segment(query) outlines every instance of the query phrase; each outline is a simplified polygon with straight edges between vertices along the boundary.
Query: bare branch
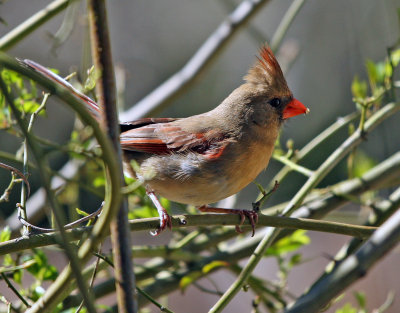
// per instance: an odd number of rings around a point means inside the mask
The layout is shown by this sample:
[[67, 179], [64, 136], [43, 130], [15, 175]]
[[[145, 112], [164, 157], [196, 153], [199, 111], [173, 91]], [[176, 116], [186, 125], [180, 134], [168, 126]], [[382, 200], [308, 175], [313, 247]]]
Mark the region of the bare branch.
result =
[[309, 313], [318, 312], [336, 296], [355, 281], [364, 275], [376, 262], [397, 245], [400, 239], [400, 211], [397, 211], [394, 215], [379, 228], [366, 243], [362, 245], [360, 249], [354, 254], [349, 256], [345, 259], [331, 272], [316, 284], [305, 294], [298, 299], [290, 309], [284, 311], [288, 313]]
[[120, 115], [121, 120], [134, 120], [141, 117], [155, 114], [167, 106], [175, 97], [192, 83], [218, 56], [222, 50], [239, 30], [261, 9], [263, 5], [267, 4], [270, 0], [244, 0], [234, 10], [219, 26], [208, 38], [185, 65], [185, 66], [130, 109]]

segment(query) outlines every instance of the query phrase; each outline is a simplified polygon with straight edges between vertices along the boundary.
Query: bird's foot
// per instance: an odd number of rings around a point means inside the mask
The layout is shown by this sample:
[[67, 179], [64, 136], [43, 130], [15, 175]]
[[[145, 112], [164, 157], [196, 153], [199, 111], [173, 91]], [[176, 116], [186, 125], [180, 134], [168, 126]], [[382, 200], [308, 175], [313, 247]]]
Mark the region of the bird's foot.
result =
[[239, 215], [241, 219], [239, 224], [235, 226], [235, 228], [236, 232], [241, 233], [243, 233], [241, 226], [242, 226], [244, 222], [246, 217], [249, 219], [251, 227], [252, 227], [252, 233], [251, 237], [254, 237], [255, 231], [255, 225], [257, 224], [258, 220], [258, 212], [254, 210], [234, 210], [234, 211], [230, 213], [237, 214]]
[[241, 227], [244, 223], [246, 216], [249, 220], [250, 224], [252, 228], [252, 233], [251, 237], [253, 237], [255, 233], [255, 227], [258, 221], [258, 212], [255, 210], [230, 209], [219, 208], [209, 207], [205, 205], [202, 206], [197, 209], [202, 212], [224, 213], [227, 213], [236, 214], [240, 216], [240, 220], [239, 224], [235, 226], [235, 230], [239, 233], [243, 233]]
[[167, 212], [166, 210], [161, 204], [155, 194], [151, 191], [147, 191], [147, 193], [150, 198], [157, 209], [159, 216], [160, 221], [160, 225], [155, 231], [151, 231], [150, 234], [153, 236], [157, 236], [168, 227], [171, 231], [172, 227], [172, 220], [170, 216]]
[[158, 228], [154, 231], [150, 231], [150, 234], [153, 236], [157, 236], [168, 227], [171, 231], [172, 227], [172, 220], [169, 214], [165, 210], [158, 214], [160, 215], [159, 216], [160, 224]]

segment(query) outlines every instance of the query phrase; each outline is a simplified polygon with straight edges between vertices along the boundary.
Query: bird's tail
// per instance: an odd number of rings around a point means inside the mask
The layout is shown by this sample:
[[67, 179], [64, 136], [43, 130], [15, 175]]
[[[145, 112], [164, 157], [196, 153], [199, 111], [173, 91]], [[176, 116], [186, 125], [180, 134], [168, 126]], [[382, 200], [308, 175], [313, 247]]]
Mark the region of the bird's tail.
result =
[[100, 119], [100, 111], [97, 103], [87, 96], [72, 86], [71, 84], [61, 77], [43, 66], [31, 60], [26, 59], [24, 60], [19, 60], [22, 64], [48, 78], [67, 89], [77, 97], [84, 101], [86, 103], [87, 107], [90, 112], [96, 119]]

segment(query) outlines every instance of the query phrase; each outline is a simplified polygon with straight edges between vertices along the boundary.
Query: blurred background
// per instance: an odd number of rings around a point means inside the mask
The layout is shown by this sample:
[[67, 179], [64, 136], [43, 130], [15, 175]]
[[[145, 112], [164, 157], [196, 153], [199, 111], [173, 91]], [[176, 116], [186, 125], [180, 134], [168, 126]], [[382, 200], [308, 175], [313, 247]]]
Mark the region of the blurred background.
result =
[[[284, 39], [281, 53], [276, 54], [284, 62], [288, 55], [298, 55], [287, 69], [286, 77], [293, 94], [311, 110], [311, 114], [292, 119], [285, 124], [281, 139], [283, 146], [289, 138], [293, 139], [296, 148], [300, 148], [339, 117], [354, 111], [350, 86], [355, 75], [366, 79], [365, 60], [378, 61], [387, 57], [387, 47], [394, 45], [399, 37], [399, 23], [397, 13], [400, 4], [399, 0], [352, 0], [322, 1], [310, 0], [305, 2]], [[234, 0], [169, 0], [163, 1], [145, 0], [127, 1], [116, 0], [107, 2], [114, 60], [121, 89], [120, 110], [127, 110], [180, 69], [226, 17], [241, 2]], [[291, 2], [287, 0], [275, 1], [266, 4], [247, 25], [240, 30], [218, 57], [196, 81], [172, 101], [170, 106], [157, 114], [166, 117], [183, 117], [207, 111], [215, 107], [235, 88], [241, 84], [243, 76], [254, 61], [260, 46], [271, 38]], [[7, 52], [12, 56], [31, 59], [46, 66], [59, 69], [62, 76], [77, 70], [82, 76], [90, 65], [88, 35], [84, 0], [48, 22]], [[312, 243], [301, 250], [308, 261], [291, 272], [288, 289], [295, 295], [301, 294], [321, 273], [329, 260], [349, 238], [342, 236], [317, 233], [310, 233]], [[398, 268], [400, 257], [398, 249], [391, 253], [347, 292], [340, 304], [354, 300], [352, 291], [357, 290], [366, 292], [369, 309], [375, 308], [384, 302], [389, 291], [394, 290], [400, 295]], [[47, 107], [47, 118], [41, 120], [35, 129], [36, 133], [61, 144], [69, 139], [74, 122], [74, 114], [59, 102], [51, 101]], [[381, 161], [400, 149], [400, 124], [396, 116], [390, 119], [368, 138], [368, 145], [360, 146], [374, 160]], [[50, 2], [43, 0], [13, 0], [0, 4], [0, 14], [7, 24], [0, 24], [0, 37]], [[192, 286], [183, 295], [176, 291], [169, 301], [169, 307], [177, 312], [206, 312], [215, 302], [218, 297], [200, 292]], [[271, 199], [271, 204], [289, 199], [304, 182], [304, 178], [297, 174], [293, 174]], [[247, 312], [253, 295], [241, 291], [225, 312]], [[257, 187], [253, 183], [239, 195], [237, 207], [250, 208], [257, 195]], [[320, 154], [305, 164], [314, 170], [331, 151], [334, 146], [348, 136], [344, 132], [341, 138], [331, 141], [329, 146], [321, 148]], [[277, 266], [272, 260], [265, 260], [257, 267], [256, 275], [273, 280], [276, 276]], [[20, 142], [4, 132], [0, 132], [0, 149], [13, 153], [20, 147]], [[168, 232], [155, 239], [146, 233], [134, 234], [133, 242], [143, 244], [158, 244], [168, 241]], [[265, 186], [282, 165], [272, 160], [269, 168], [256, 180]], [[11, 205], [18, 201], [18, 192], [14, 192], [9, 203], [0, 203], [0, 218], [4, 220], [16, 208]], [[225, 290], [234, 278], [229, 272], [221, 271], [214, 275], [220, 289]], [[346, 178], [345, 164], [340, 164], [334, 174], [326, 178], [322, 184], [330, 184]], [[53, 166], [58, 169], [68, 160], [64, 154], [51, 159]], [[9, 174], [2, 170], [0, 178], [0, 191], [9, 183]], [[75, 17], [75, 23], [68, 25], [63, 24], [65, 13]], [[41, 183], [34, 177], [30, 177], [33, 193]], [[389, 312], [400, 312], [400, 300], [397, 299]], [[54, 41], [54, 36], [66, 37], [62, 43]], [[361, 222], [349, 213], [351, 223]], [[0, 286], [0, 294], [7, 291], [3, 282]], [[343, 219], [349, 208], [336, 216]], [[64, 260], [54, 260], [55, 264]], [[335, 312], [333, 307], [327, 312]]]

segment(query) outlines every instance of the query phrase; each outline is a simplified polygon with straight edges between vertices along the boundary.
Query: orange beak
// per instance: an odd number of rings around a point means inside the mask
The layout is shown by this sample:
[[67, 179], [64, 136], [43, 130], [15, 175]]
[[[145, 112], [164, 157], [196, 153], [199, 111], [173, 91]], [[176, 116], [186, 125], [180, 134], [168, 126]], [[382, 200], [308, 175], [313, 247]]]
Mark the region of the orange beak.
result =
[[301, 102], [294, 98], [293, 99], [292, 101], [288, 103], [283, 112], [283, 119], [285, 119], [296, 116], [301, 114], [305, 114], [309, 113], [310, 110], [304, 106]]

